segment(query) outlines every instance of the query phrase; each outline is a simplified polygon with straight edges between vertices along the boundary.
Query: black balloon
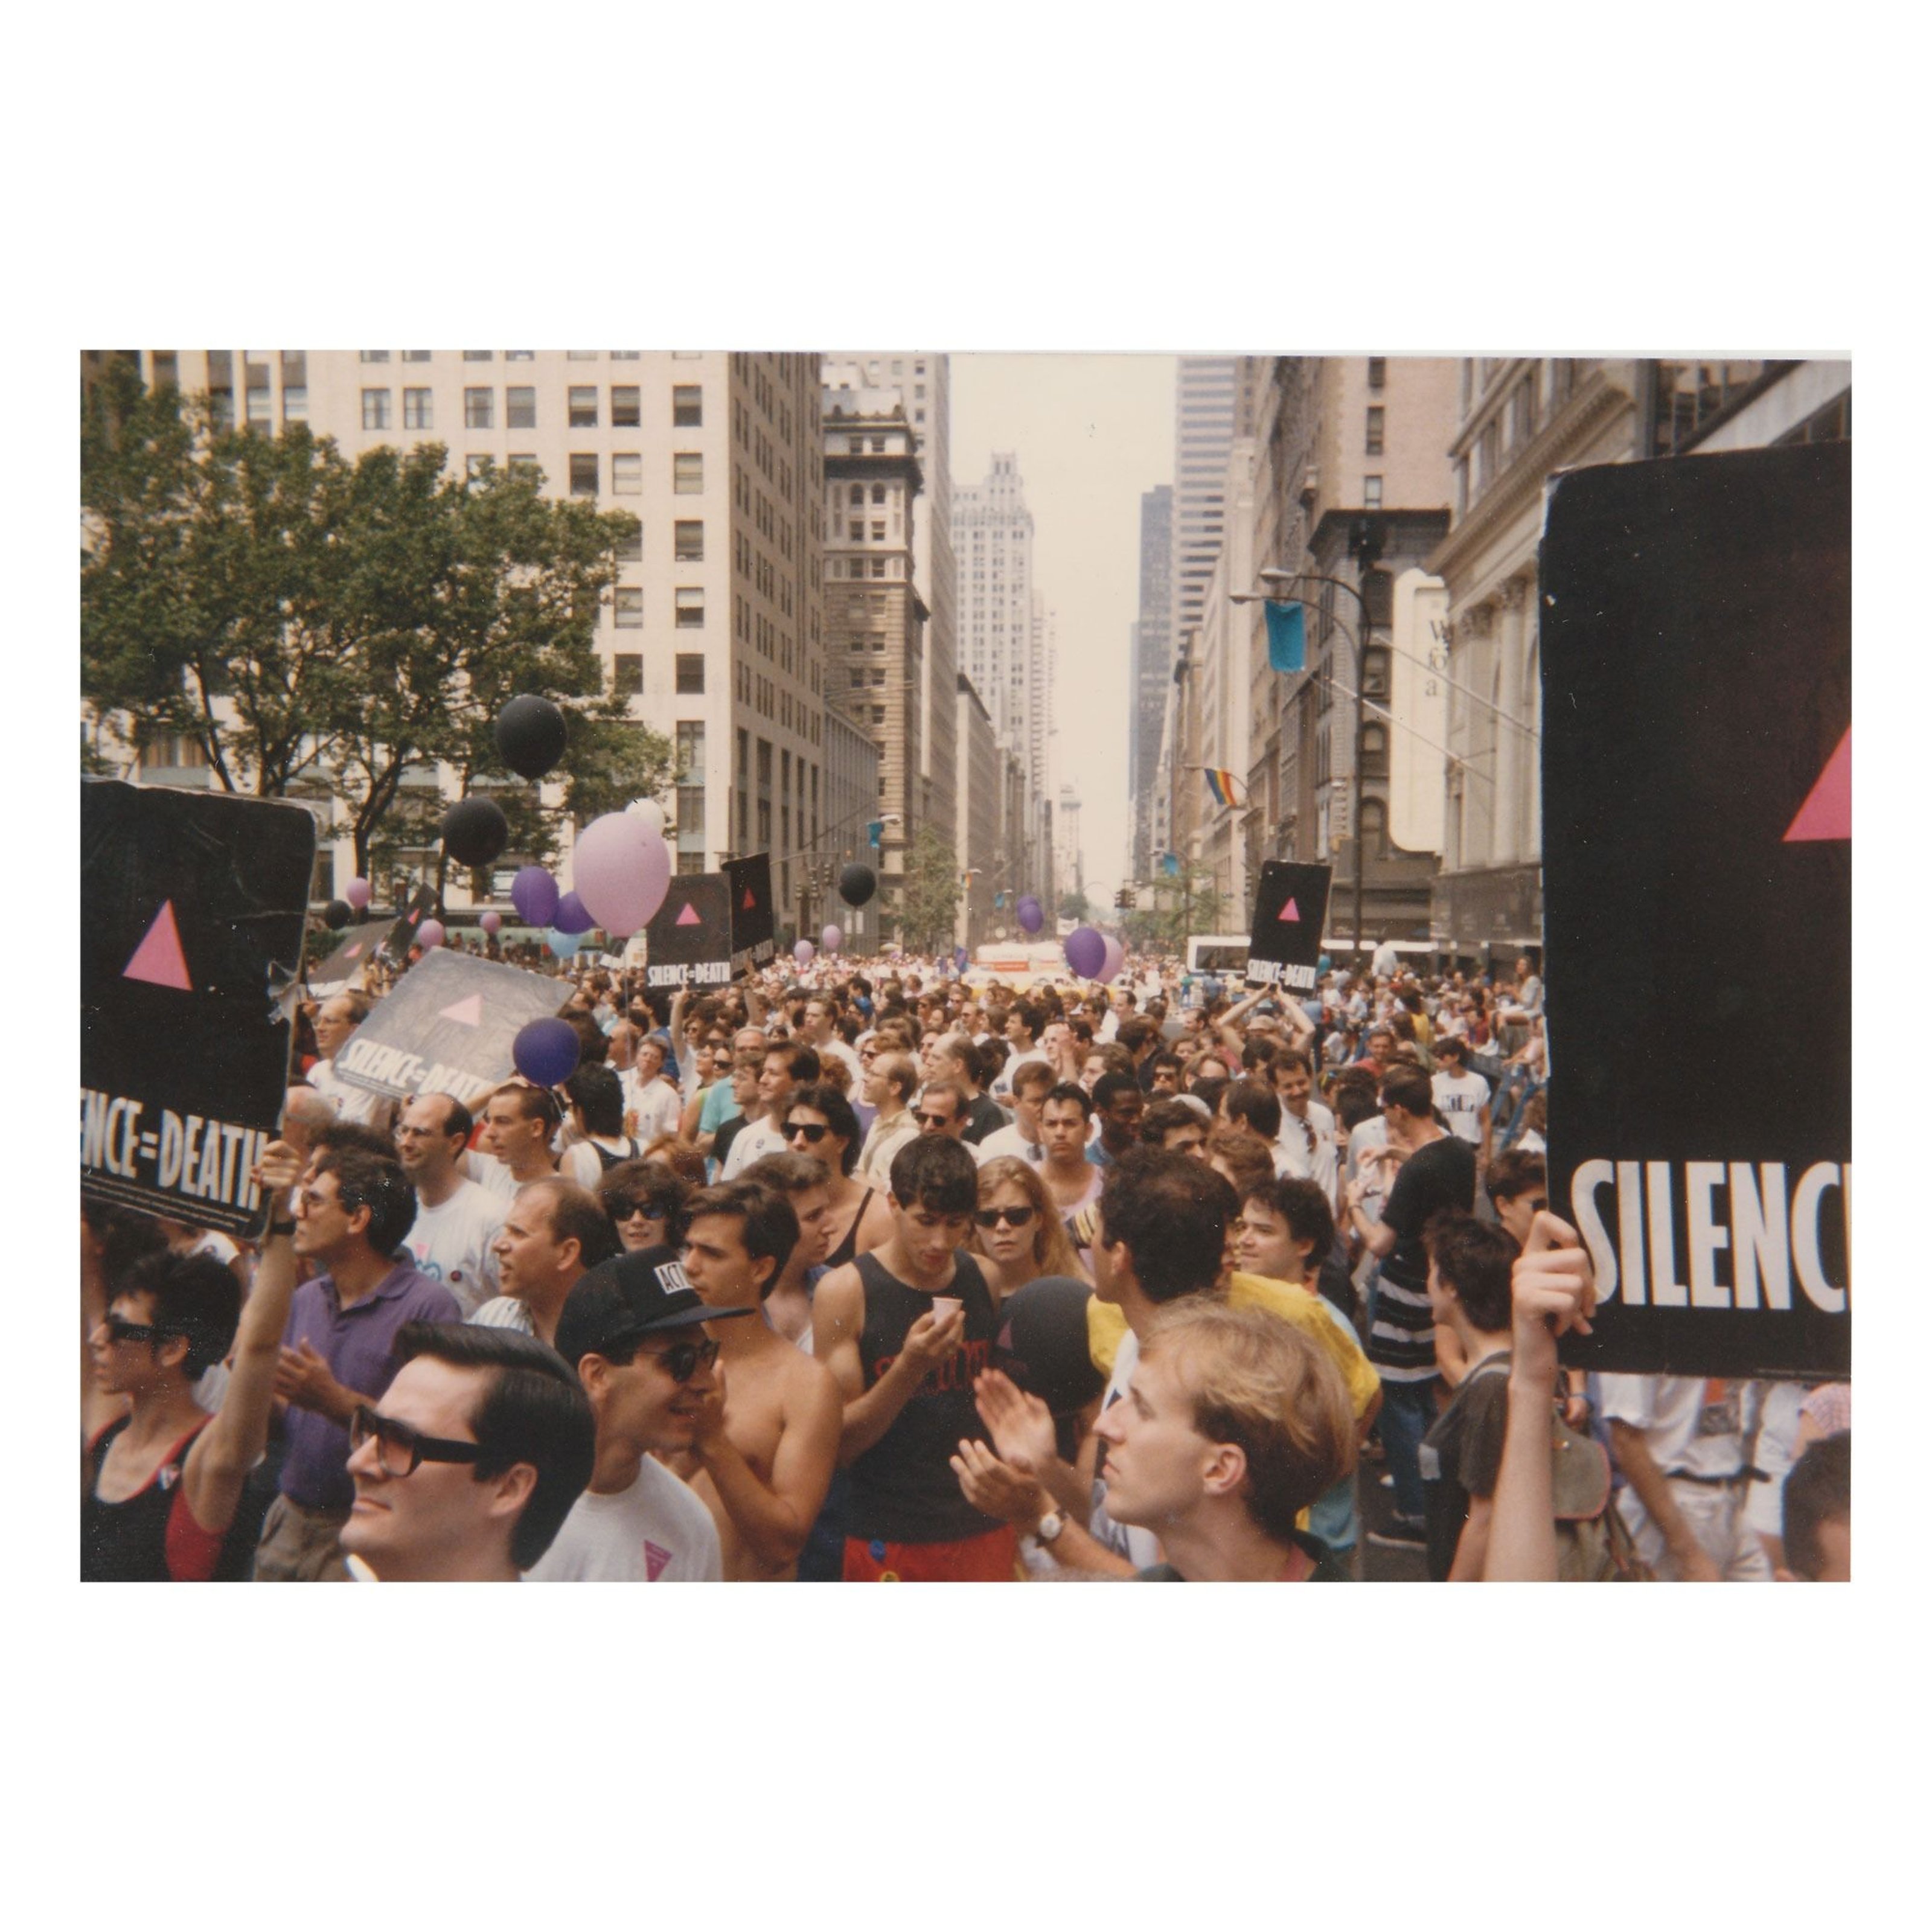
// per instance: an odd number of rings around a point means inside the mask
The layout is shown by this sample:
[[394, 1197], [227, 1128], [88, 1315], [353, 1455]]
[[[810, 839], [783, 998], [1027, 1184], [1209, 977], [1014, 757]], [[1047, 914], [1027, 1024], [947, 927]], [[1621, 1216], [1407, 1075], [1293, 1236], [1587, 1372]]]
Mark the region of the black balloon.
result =
[[855, 908], [862, 907], [872, 898], [877, 890], [877, 878], [871, 868], [862, 863], [854, 862], [844, 866], [839, 876], [839, 892], [846, 903]]
[[322, 916], [326, 926], [331, 930], [340, 930], [347, 927], [354, 916], [352, 908], [344, 901], [336, 899], [328, 903]]
[[508, 767], [526, 779], [537, 780], [550, 771], [563, 754], [567, 742], [567, 729], [563, 712], [550, 700], [523, 694], [512, 700], [497, 716], [494, 728], [498, 749]]
[[504, 813], [492, 800], [468, 796], [450, 807], [442, 821], [442, 842], [449, 856], [460, 864], [473, 868], [488, 866], [505, 850], [509, 838], [509, 828]]

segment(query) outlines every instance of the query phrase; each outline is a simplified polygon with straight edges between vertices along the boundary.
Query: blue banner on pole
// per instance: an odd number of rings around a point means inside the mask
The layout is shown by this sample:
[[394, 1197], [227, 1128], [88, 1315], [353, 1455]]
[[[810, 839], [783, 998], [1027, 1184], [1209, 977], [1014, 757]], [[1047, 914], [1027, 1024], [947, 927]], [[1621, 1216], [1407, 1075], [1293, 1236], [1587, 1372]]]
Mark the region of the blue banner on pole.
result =
[[1162, 873], [1168, 877], [1178, 875], [1180, 867], [1179, 854], [1172, 852], [1165, 852], [1160, 856]]
[[1270, 666], [1277, 673], [1299, 673], [1306, 668], [1304, 608], [1300, 602], [1270, 600], [1265, 607]]

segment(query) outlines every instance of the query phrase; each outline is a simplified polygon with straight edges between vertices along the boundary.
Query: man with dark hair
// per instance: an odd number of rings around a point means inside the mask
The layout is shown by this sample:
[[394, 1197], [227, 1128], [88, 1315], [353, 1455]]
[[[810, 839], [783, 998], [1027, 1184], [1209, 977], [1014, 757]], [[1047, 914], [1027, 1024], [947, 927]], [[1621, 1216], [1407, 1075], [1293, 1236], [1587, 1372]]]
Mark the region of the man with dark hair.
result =
[[1219, 1113], [1227, 1126], [1252, 1136], [1267, 1147], [1271, 1168], [1279, 1173], [1285, 1164], [1280, 1150], [1281, 1106], [1270, 1083], [1264, 1078], [1245, 1077], [1231, 1082], [1221, 1094]]
[[1180, 1056], [1171, 1051], [1160, 1050], [1150, 1054], [1142, 1064], [1141, 1070], [1145, 1090], [1150, 1102], [1180, 1094], [1183, 1087], [1184, 1066]]
[[927, 1132], [901, 1148], [891, 1167], [893, 1233], [884, 1244], [824, 1277], [816, 1293], [813, 1352], [835, 1377], [844, 1401], [839, 1460], [852, 1474], [844, 1576], [847, 1580], [1000, 1580], [1012, 1576], [1016, 1546], [1012, 1531], [963, 1498], [950, 1463], [960, 1440], [985, 1436], [972, 1395], [974, 1378], [988, 1365], [998, 1330], [998, 1270], [964, 1249], [978, 1204], [977, 1168], [970, 1150], [950, 1136]]
[[1450, 1034], [1436, 1043], [1433, 1053], [1438, 1066], [1431, 1078], [1433, 1100], [1451, 1132], [1480, 1150], [1486, 1164], [1492, 1128], [1490, 1083], [1481, 1074], [1469, 1070], [1466, 1043], [1460, 1037]]
[[1782, 1581], [1850, 1582], [1851, 1436], [1846, 1430], [1814, 1442], [1804, 1450], [1786, 1478], [1782, 1498], [1782, 1538], [1786, 1565], [1776, 1573]]
[[399, 1165], [416, 1190], [418, 1210], [404, 1244], [419, 1272], [448, 1287], [466, 1318], [496, 1294], [499, 1285], [492, 1249], [504, 1220], [502, 1202], [478, 1181], [465, 1178], [459, 1168], [474, 1123], [464, 1102], [443, 1092], [422, 1095], [406, 1104], [395, 1131]]
[[1096, 1081], [1091, 1096], [1100, 1128], [1098, 1137], [1088, 1145], [1084, 1157], [1097, 1167], [1110, 1168], [1138, 1142], [1139, 1125], [1145, 1108], [1145, 1098], [1136, 1076], [1130, 1072], [1108, 1072]]
[[[837, 1464], [844, 1414], [842, 1394], [828, 1370], [760, 1319], [727, 1323], [718, 1335], [723, 1396], [704, 1405], [688, 1459], [674, 1465], [712, 1513], [728, 1580], [790, 1580], [824, 1502]], [[782, 1190], [741, 1180], [701, 1191], [688, 1204], [688, 1223], [682, 1258], [686, 1277], [706, 1306], [733, 1306], [765, 1300], [782, 1276], [801, 1234], [790, 1199]]]
[[1483, 1575], [1493, 1500], [1508, 1424], [1511, 1318], [1510, 1280], [1520, 1245], [1508, 1232], [1470, 1217], [1445, 1213], [1436, 1216], [1424, 1233], [1430, 1263], [1426, 1288], [1436, 1324], [1452, 1329], [1468, 1370], [1448, 1406], [1430, 1427], [1418, 1453], [1424, 1488], [1429, 1573], [1432, 1580], [1479, 1581]]
[[995, 1094], [1010, 1090], [1011, 1083], [1022, 1066], [1036, 1060], [1052, 1064], [1049, 1058], [1040, 1043], [1046, 1017], [1042, 1009], [1032, 1000], [1023, 998], [1015, 1000], [1006, 1010], [1004, 1034], [1012, 1053], [994, 1089]]
[[762, 1112], [756, 1121], [742, 1130], [733, 1141], [719, 1178], [727, 1181], [737, 1180], [746, 1166], [768, 1154], [785, 1151], [788, 1145], [783, 1131], [786, 1112], [797, 1087], [818, 1081], [821, 1068], [818, 1054], [809, 1046], [797, 1041], [778, 1041], [766, 1048], [757, 1091]]
[[624, 1091], [620, 1076], [606, 1065], [581, 1064], [562, 1084], [569, 1103], [571, 1143], [563, 1151], [560, 1163], [562, 1174], [582, 1187], [594, 1190], [604, 1172], [626, 1159], [636, 1158], [640, 1150], [634, 1138], [624, 1132]]
[[504, 1330], [412, 1322], [396, 1337], [397, 1370], [379, 1405], [358, 1406], [350, 1422], [354, 1504], [340, 1534], [350, 1574], [363, 1581], [513, 1581], [542, 1558], [592, 1474], [596, 1436], [590, 1406], [574, 1375], [553, 1349], [533, 1339]]
[[392, 1352], [399, 1330], [410, 1322], [459, 1322], [461, 1311], [449, 1290], [416, 1270], [401, 1248], [417, 1209], [415, 1196], [397, 1165], [355, 1148], [326, 1148], [314, 1158], [295, 1193], [294, 1252], [319, 1271], [296, 1290], [284, 1333], [275, 1393], [289, 1403], [278, 1495], [268, 1510], [254, 1565], [256, 1581], [309, 1581], [340, 1576], [339, 1533], [355, 1496], [347, 1469], [350, 1421], [357, 1408], [379, 1402], [394, 1372]]
[[694, 1291], [671, 1251], [661, 1248], [620, 1255], [594, 1268], [573, 1288], [556, 1329], [558, 1352], [577, 1370], [596, 1420], [596, 1470], [546, 1557], [530, 1573], [533, 1581], [718, 1581], [722, 1574], [718, 1540], [710, 1510], [652, 1451], [674, 1454], [692, 1447], [716, 1389], [714, 1372], [720, 1345], [706, 1334], [704, 1324], [755, 1318], [754, 1306], [708, 1307]]
[[496, 1241], [494, 1254], [503, 1294], [483, 1304], [470, 1318], [478, 1325], [514, 1330], [553, 1344], [558, 1320], [571, 1289], [589, 1269], [618, 1252], [620, 1244], [599, 1198], [557, 1174], [520, 1189], [510, 1204]]
[[860, 1153], [858, 1167], [861, 1178], [871, 1184], [886, 1185], [891, 1160], [904, 1142], [914, 1137], [920, 1130], [910, 1109], [918, 1084], [918, 1074], [913, 1060], [876, 1040], [862, 1052], [861, 1100], [876, 1111]]
[[1418, 1453], [1424, 1433], [1436, 1419], [1438, 1373], [1424, 1232], [1435, 1215], [1445, 1209], [1467, 1215], [1473, 1209], [1476, 1178], [1474, 1150], [1436, 1124], [1430, 1077], [1415, 1069], [1399, 1066], [1384, 1076], [1380, 1091], [1388, 1144], [1364, 1155], [1364, 1165], [1399, 1166], [1378, 1222], [1370, 1220], [1363, 1208], [1367, 1181], [1361, 1174], [1348, 1186], [1348, 1198], [1352, 1226], [1382, 1267], [1371, 1306], [1366, 1353], [1382, 1376], [1384, 1390], [1380, 1430], [1394, 1491], [1394, 1520], [1388, 1532], [1371, 1532], [1371, 1540], [1420, 1550], [1426, 1548], [1425, 1501]]
[[1210, 1129], [1199, 1111], [1178, 1098], [1156, 1099], [1144, 1108], [1138, 1132], [1142, 1144], [1157, 1150], [1184, 1152], [1204, 1160]]
[[944, 1037], [934, 1054], [933, 1064], [934, 1078], [957, 1084], [966, 1096], [966, 1122], [962, 1136], [968, 1144], [977, 1145], [1007, 1123], [1004, 1110], [982, 1090], [980, 1052], [968, 1034], [958, 1032]]
[[1144, 1094], [1150, 1085], [1150, 1061], [1160, 1043], [1161, 1034], [1158, 1024], [1143, 1015], [1130, 1012], [1118, 1018], [1113, 1042], [1129, 1054], [1137, 1082]]
[[1098, 1198], [1106, 1172], [1088, 1158], [1088, 1133], [1094, 1102], [1086, 1089], [1074, 1082], [1062, 1081], [1048, 1090], [1040, 1108], [1043, 1158], [1039, 1170], [1057, 1211], [1070, 1228], [1084, 1208]]
[[1308, 1054], [1298, 1048], [1283, 1047], [1275, 1053], [1270, 1069], [1281, 1113], [1277, 1171], [1289, 1177], [1312, 1180], [1322, 1189], [1332, 1208], [1335, 1200], [1337, 1165], [1334, 1114], [1313, 1096], [1313, 1066]]
[[556, 1174], [556, 1162], [550, 1144], [561, 1123], [561, 1111], [550, 1090], [521, 1082], [512, 1082], [497, 1089], [486, 1102], [482, 1132], [477, 1146], [466, 1157], [471, 1177], [506, 1202], [522, 1186]]
[[1041, 1109], [1046, 1096], [1055, 1083], [1052, 1070], [1042, 1058], [1028, 1060], [1013, 1076], [1010, 1088], [1013, 1110], [1012, 1120], [980, 1143], [976, 1156], [981, 1165], [1001, 1156], [1018, 1157], [1037, 1167], [1046, 1156], [1041, 1137]]
[[950, 1139], [964, 1144], [966, 1130], [970, 1120], [969, 1102], [966, 1090], [956, 1080], [936, 1078], [928, 1081], [922, 1090], [914, 1112], [921, 1136]]

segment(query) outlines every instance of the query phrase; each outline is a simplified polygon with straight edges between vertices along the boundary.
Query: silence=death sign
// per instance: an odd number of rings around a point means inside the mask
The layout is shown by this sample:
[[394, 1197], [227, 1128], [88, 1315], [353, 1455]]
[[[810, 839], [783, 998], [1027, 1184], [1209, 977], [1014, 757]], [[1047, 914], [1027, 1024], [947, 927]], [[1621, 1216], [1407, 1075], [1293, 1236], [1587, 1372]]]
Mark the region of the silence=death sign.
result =
[[674, 875], [666, 897], [646, 927], [646, 986], [651, 990], [728, 985], [733, 973], [733, 943], [729, 880], [722, 874]]
[[1540, 562], [1547, 1024], [1555, 1081], [1549, 1137], [1552, 1206], [1575, 1224], [1593, 1256], [1600, 1300], [1592, 1336], [1566, 1343], [1566, 1358], [1600, 1369], [1702, 1376], [1843, 1376], [1850, 1363], [1850, 462], [1847, 444], [1703, 456], [1574, 472], [1552, 491]]
[[752, 970], [770, 961], [776, 955], [776, 922], [769, 854], [760, 853], [725, 862], [722, 870], [730, 895], [731, 936], [730, 966], [734, 974]]
[[469, 1106], [512, 1076], [514, 1036], [529, 1022], [556, 1015], [564, 991], [555, 980], [487, 960], [436, 949], [411, 967], [337, 1054], [333, 1070], [346, 1082], [394, 1099], [409, 1100], [424, 1094], [447, 1093]]
[[1316, 988], [1333, 868], [1324, 865], [1267, 861], [1262, 866], [1258, 886], [1246, 977], [1251, 986], [1278, 985], [1298, 992], [1312, 992]]
[[81, 1182], [83, 1195], [197, 1226], [245, 1232], [259, 1219], [260, 1199], [248, 1177], [262, 1148], [274, 1138], [286, 1085], [292, 1030], [280, 992], [298, 970], [315, 842], [314, 820], [304, 808], [276, 802], [84, 778], [81, 794]]

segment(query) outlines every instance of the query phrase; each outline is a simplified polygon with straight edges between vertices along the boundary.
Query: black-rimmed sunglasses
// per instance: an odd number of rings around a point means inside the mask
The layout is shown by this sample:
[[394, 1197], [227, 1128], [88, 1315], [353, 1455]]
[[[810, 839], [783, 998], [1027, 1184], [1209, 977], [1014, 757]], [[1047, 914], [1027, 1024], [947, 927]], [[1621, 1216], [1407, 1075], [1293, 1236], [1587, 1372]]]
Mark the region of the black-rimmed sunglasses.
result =
[[700, 1367], [709, 1370], [718, 1358], [718, 1343], [707, 1336], [690, 1341], [680, 1342], [660, 1351], [640, 1348], [639, 1354], [649, 1355], [676, 1384], [687, 1384]]
[[801, 1121], [786, 1123], [783, 1130], [784, 1136], [788, 1140], [803, 1137], [808, 1144], [816, 1145], [824, 1138], [830, 1130], [829, 1126], [824, 1123], [812, 1124]]
[[482, 1449], [478, 1443], [428, 1436], [396, 1418], [387, 1417], [365, 1405], [358, 1406], [352, 1415], [349, 1432], [352, 1454], [373, 1439], [377, 1443], [377, 1460], [386, 1474], [398, 1479], [412, 1475], [425, 1462], [455, 1464], [475, 1464], [482, 1460]]
[[104, 1315], [101, 1320], [110, 1342], [114, 1344], [131, 1342], [158, 1346], [161, 1342], [178, 1334], [182, 1331], [132, 1322], [110, 1312]]
[[604, 1197], [607, 1211], [615, 1220], [622, 1220], [640, 1214], [647, 1219], [663, 1220], [668, 1217], [664, 1206], [644, 1198], [620, 1193], [614, 1193]]
[[1023, 1204], [1019, 1205], [976, 1210], [974, 1217], [980, 1228], [990, 1230], [1002, 1224], [1016, 1228], [1025, 1227], [1031, 1220], [1036, 1211], [1033, 1205]]

